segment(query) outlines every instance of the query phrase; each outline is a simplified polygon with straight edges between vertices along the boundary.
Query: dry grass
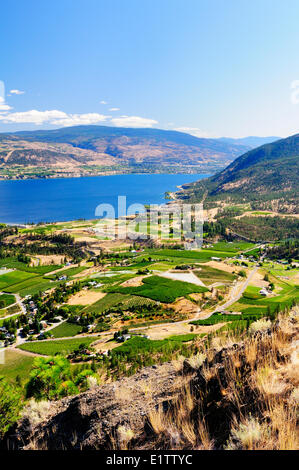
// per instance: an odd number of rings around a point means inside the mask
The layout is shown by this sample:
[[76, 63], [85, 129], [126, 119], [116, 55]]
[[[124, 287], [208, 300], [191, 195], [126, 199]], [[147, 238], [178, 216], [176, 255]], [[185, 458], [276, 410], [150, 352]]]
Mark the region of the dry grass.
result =
[[299, 449], [299, 434], [298, 417], [299, 395], [299, 310], [296, 306], [290, 315], [280, 315], [274, 325], [264, 320], [258, 322], [250, 329], [250, 334], [241, 339], [230, 336], [213, 338], [208, 350], [199, 352], [196, 356], [188, 359], [188, 363], [199, 373], [201, 387], [184, 386], [177, 398], [164, 410], [161, 406], [157, 407], [149, 414], [148, 418], [154, 438], [152, 444], [154, 448], [177, 449], [275, 450], [284, 450]]

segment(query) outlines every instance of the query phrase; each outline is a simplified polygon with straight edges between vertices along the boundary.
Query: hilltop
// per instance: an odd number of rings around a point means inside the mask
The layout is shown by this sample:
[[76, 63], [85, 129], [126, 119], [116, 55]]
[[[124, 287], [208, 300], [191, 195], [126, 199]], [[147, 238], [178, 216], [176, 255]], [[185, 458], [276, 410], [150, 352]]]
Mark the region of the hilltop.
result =
[[0, 177], [12, 179], [31, 177], [76, 176], [100, 174], [136, 172], [186, 172], [191, 173], [202, 172], [213, 173], [223, 168], [241, 154], [250, 149], [251, 145], [217, 139], [200, 138], [181, 132], [147, 128], [140, 129], [99, 126], [78, 126], [52, 130], [42, 130], [0, 134]]

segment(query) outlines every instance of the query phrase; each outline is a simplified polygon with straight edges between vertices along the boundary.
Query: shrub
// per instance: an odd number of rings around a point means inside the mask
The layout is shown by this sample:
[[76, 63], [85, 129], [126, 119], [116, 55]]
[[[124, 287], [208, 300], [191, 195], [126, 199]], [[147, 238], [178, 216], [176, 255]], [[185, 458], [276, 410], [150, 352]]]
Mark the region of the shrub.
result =
[[10, 384], [4, 377], [0, 377], [0, 440], [15, 421], [18, 419], [22, 405], [21, 402], [21, 395], [18, 389]]
[[263, 318], [251, 323], [251, 324], [249, 328], [249, 332], [250, 334], [254, 334], [258, 332], [262, 332], [261, 333], [268, 331], [271, 327], [272, 324], [270, 320], [265, 320], [267, 319]]

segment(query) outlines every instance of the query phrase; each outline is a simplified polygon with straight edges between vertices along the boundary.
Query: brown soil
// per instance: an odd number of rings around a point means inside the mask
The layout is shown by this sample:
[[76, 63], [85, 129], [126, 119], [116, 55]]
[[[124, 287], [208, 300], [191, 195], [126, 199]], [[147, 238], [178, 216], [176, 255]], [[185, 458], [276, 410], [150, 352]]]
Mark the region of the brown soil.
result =
[[106, 293], [93, 291], [91, 290], [87, 290], [89, 291], [81, 291], [77, 293], [68, 300], [68, 304], [71, 305], [89, 305], [105, 297]]
[[236, 267], [225, 263], [223, 262], [214, 261], [210, 261], [204, 264], [207, 265], [213, 268], [221, 270], [226, 272], [233, 273], [236, 269]]
[[125, 281], [121, 284], [121, 286], [126, 287], [137, 287], [141, 285], [142, 285], [142, 281], [145, 276], [146, 278], [146, 275], [142, 275]]
[[260, 287], [261, 288], [266, 287], [270, 284], [268, 282], [263, 280], [264, 275], [258, 272], [256, 272], [253, 276], [250, 282], [250, 285], [252, 285], [256, 287]]
[[[194, 314], [198, 312], [198, 306], [189, 300], [184, 298], [179, 298], [181, 299], [175, 300], [177, 301], [169, 305], [169, 307], [173, 308], [175, 311], [184, 314]], [[197, 295], [195, 294], [190, 294], [193, 295]]]

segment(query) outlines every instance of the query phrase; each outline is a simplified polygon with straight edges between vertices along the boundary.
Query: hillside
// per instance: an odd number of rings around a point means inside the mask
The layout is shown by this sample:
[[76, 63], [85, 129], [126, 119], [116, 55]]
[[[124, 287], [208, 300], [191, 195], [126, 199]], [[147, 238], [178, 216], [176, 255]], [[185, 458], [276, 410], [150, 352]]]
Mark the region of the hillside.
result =
[[223, 168], [231, 162], [238, 156], [248, 150], [250, 146], [232, 142], [225, 142], [218, 139], [211, 139], [199, 138], [181, 132], [147, 128], [141, 129], [109, 127], [105, 126], [78, 126], [60, 129], [40, 131], [0, 134], [0, 178], [14, 178], [64, 176], [75, 176], [95, 174], [122, 173], [137, 171], [146, 172], [202, 172], [213, 173]]
[[180, 196], [193, 201], [202, 199], [204, 194], [207, 203], [222, 201], [240, 203], [254, 202], [254, 208], [269, 209], [292, 213], [298, 211], [299, 193], [299, 134], [268, 144], [263, 145], [242, 155], [221, 172], [210, 178], [184, 186], [185, 191]]

